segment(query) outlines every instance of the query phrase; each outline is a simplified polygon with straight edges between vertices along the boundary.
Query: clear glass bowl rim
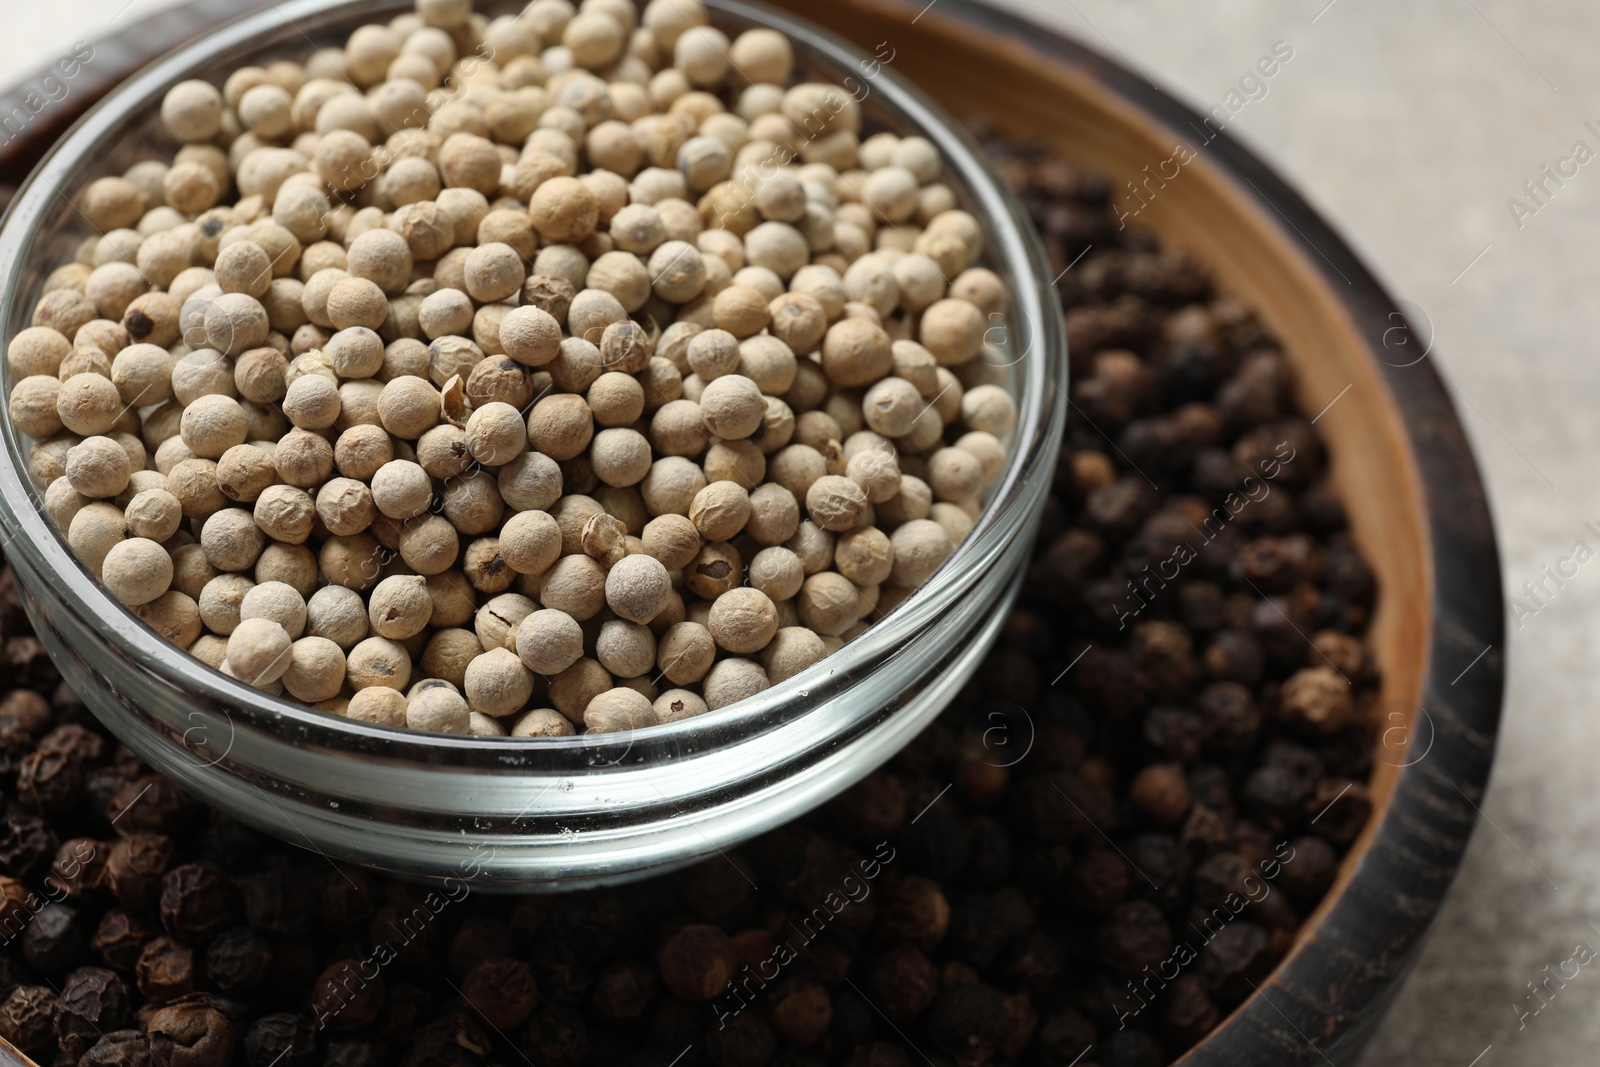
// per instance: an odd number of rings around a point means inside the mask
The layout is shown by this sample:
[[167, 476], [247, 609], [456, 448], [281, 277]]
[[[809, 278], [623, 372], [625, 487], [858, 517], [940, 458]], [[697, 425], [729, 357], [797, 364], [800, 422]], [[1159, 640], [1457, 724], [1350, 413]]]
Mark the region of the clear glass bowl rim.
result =
[[[783, 720], [780, 710], [831, 675], [870, 664], [906, 642], [963, 595], [1002, 552], [1046, 493], [1065, 418], [1066, 335], [1045, 259], [1023, 210], [988, 167], [973, 139], [937, 106], [883, 64], [872, 75], [857, 78], [903, 131], [913, 130], [937, 145], [950, 175], [986, 227], [986, 259], [1013, 283], [1005, 343], [1025, 353], [1017, 359], [1019, 420], [1007, 468], [973, 530], [940, 571], [881, 622], [809, 670], [754, 697], [698, 717], [628, 735], [488, 739], [420, 733], [354, 722], [260, 692], [214, 670], [167, 642], [111, 597], [77, 560], [42, 509], [28, 469], [28, 447], [8, 419], [0, 429], [0, 531], [8, 554], [23, 554], [33, 569], [53, 576], [55, 598], [91, 625], [122, 655], [184, 692], [247, 716], [245, 725], [303, 743], [406, 762], [471, 762], [485, 757], [523, 767], [555, 761], [568, 773], [593, 773], [644, 745], [684, 754]], [[39, 164], [0, 224], [0, 256], [9, 265], [0, 289], [0, 319], [10, 335], [32, 315], [23, 301], [24, 266], [53, 199], [74, 186], [99, 147], [123, 137], [127, 123], [153, 106], [169, 86], [229, 56], [276, 44], [288, 26], [306, 40], [409, 9], [405, 0], [284, 0], [262, 11], [238, 18], [164, 57], [123, 83], [86, 114]], [[833, 76], [852, 70], [864, 73], [872, 58], [815, 26], [765, 6], [734, 0], [702, 0], [716, 24], [775, 27], [795, 44], [798, 67]], [[797, 714], [808, 717], [831, 710], [820, 706]]]

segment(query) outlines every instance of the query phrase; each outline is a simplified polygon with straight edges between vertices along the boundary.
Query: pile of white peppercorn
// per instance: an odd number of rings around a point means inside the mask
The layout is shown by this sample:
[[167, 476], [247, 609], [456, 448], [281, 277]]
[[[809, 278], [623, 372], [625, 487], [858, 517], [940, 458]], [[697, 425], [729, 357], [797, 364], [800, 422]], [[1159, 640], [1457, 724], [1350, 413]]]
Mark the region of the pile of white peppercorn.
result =
[[863, 133], [860, 100], [838, 86], [796, 79], [790, 41], [771, 29], [723, 35], [697, 1], [540, 0], [490, 21], [465, 0], [417, 0], [415, 12], [355, 30], [343, 47], [171, 87], [160, 113], [177, 151], [88, 184], [74, 202], [96, 232], [47, 281], [29, 327], [8, 340], [9, 418], [28, 437], [44, 507], [83, 564], [144, 621], [202, 661], [260, 689], [362, 722], [479, 736], [554, 736], [650, 727], [721, 707], [794, 677], [880, 619], [947, 560], [1005, 467], [1017, 409], [985, 351], [985, 333], [1008, 309], [1002, 279], [981, 266], [982, 227], [941, 180], [940, 154], [926, 138]]

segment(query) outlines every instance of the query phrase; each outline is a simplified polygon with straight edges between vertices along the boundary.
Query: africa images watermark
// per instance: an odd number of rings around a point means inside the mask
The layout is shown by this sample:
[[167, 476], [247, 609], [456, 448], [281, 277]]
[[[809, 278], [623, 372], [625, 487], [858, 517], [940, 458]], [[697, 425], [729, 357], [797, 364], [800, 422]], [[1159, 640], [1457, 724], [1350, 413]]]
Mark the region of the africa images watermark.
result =
[[[1239, 492], [1228, 492], [1222, 502], [1202, 521], [1202, 527], [1192, 527], [1202, 539], [1200, 548], [1212, 543], [1227, 525], [1253, 503], [1260, 503], [1270, 495], [1272, 487], [1269, 483], [1281, 473], [1282, 467], [1295, 459], [1298, 451], [1287, 441], [1278, 443], [1272, 457], [1258, 461], [1260, 479], [1253, 474], [1245, 476]], [[1152, 567], [1147, 563], [1139, 575], [1127, 580], [1127, 587], [1136, 606], [1129, 608], [1120, 603], [1113, 604], [1121, 630], [1140, 615], [1172, 581], [1177, 579], [1183, 568], [1198, 558], [1199, 550], [1186, 540], [1175, 545], [1171, 553]]]
[[740, 969], [742, 973], [729, 981], [725, 991], [712, 1002], [720, 1030], [755, 1001], [756, 997], [778, 978], [784, 968], [799, 958], [799, 951], [811, 943], [851, 904], [860, 904], [870, 896], [873, 882], [898, 853], [887, 841], [877, 844], [872, 857], [858, 861], [859, 877], [852, 873], [842, 879], [839, 891], [829, 891], [820, 903], [799, 920], [798, 927], [792, 920], [788, 926], [804, 940], [797, 949], [787, 937], [778, 943], [771, 953], [753, 967], [746, 963]]
[[[1553, 974], [1549, 963], [1542, 967], [1544, 978], [1536, 984], [1532, 979], [1526, 983], [1529, 992], [1523, 999], [1538, 1006], [1528, 1009], [1521, 1007], [1514, 1001], [1511, 1005], [1518, 1018], [1518, 1031], [1525, 1029], [1530, 1018], [1535, 1017], [1556, 998], [1558, 992], [1580, 976], [1582, 968], [1596, 959], [1596, 952], [1586, 944], [1580, 942], [1575, 946], [1572, 955], [1558, 963]], [[1553, 982], [1556, 988], [1550, 988]]]
[[398, 958], [401, 951], [418, 939], [450, 904], [459, 903], [471, 894], [471, 882], [495, 856], [497, 850], [477, 842], [471, 848], [472, 855], [458, 864], [455, 873], [444, 878], [439, 889], [429, 890], [418, 905], [391, 926], [396, 936], [393, 940], [379, 941], [365, 958], [347, 964], [337, 979], [320, 986], [314, 1006], [318, 1029], [324, 1029], [373, 982], [378, 980], [383, 969]]
[[1223, 95], [1221, 102], [1208, 110], [1197, 131], [1203, 139], [1197, 148], [1187, 141], [1178, 141], [1170, 154], [1154, 164], [1146, 164], [1142, 169], [1142, 178], [1125, 180], [1128, 195], [1120, 203], [1113, 201], [1120, 229], [1126, 228], [1127, 220], [1140, 214], [1170, 182], [1179, 177], [1183, 167], [1195, 160], [1203, 149], [1217, 138], [1234, 118], [1251, 103], [1265, 99], [1270, 91], [1270, 82], [1296, 54], [1288, 41], [1278, 40]]
[[0, 100], [0, 145], [6, 145], [22, 134], [37, 116], [51, 106], [64, 100], [71, 92], [71, 83], [96, 56], [96, 49], [85, 41], [77, 41], [67, 55], [50, 65], [47, 72], [35, 81], [19, 87], [15, 92], [21, 94], [19, 100], [12, 94]]
[[[1521, 587], [1522, 597], [1509, 597], [1507, 603], [1518, 631], [1523, 629], [1527, 621], [1549, 606], [1566, 586], [1579, 575], [1581, 567], [1596, 557], [1596, 550], [1583, 538], [1573, 543], [1570, 551], [1551, 564], [1542, 564], [1538, 578], [1525, 580]], [[1600, 544], [1600, 528], [1595, 521], [1585, 523], [1584, 530]]]
[[[1588, 141], [1580, 138], [1572, 144], [1567, 154], [1558, 158], [1554, 164], [1544, 163], [1533, 178], [1521, 184], [1520, 196], [1507, 197], [1506, 206], [1512, 221], [1519, 231], [1525, 228], [1528, 220], [1542, 211], [1569, 182], [1578, 177], [1583, 167], [1597, 157], [1597, 152]], [[1595, 121], [1586, 121], [1582, 128], [1600, 144], [1600, 128]]]
[[56, 859], [39, 892], [29, 890], [16, 907], [7, 908], [0, 922], [0, 947], [8, 946], [22, 934], [44, 908], [52, 904], [62, 904], [71, 897], [73, 884], [85, 867], [96, 858], [97, 848], [94, 842], [85, 840], [77, 843], [70, 854]]
[[1126, 986], [1128, 995], [1138, 1004], [1131, 1009], [1112, 1003], [1118, 1017], [1118, 1030], [1125, 1029], [1129, 1021], [1139, 1015], [1169, 983], [1177, 979], [1183, 968], [1198, 959], [1202, 951], [1250, 904], [1260, 904], [1272, 893], [1271, 883], [1295, 857], [1297, 851], [1285, 841], [1276, 846], [1273, 856], [1262, 860], [1257, 866], [1260, 876], [1251, 873], [1243, 878], [1239, 890], [1231, 891], [1201, 919], [1201, 927], [1190, 926], [1202, 938], [1198, 949], [1185, 940], [1179, 941], [1174, 949], [1153, 968], [1147, 964], [1142, 969], [1142, 976], [1128, 979]]

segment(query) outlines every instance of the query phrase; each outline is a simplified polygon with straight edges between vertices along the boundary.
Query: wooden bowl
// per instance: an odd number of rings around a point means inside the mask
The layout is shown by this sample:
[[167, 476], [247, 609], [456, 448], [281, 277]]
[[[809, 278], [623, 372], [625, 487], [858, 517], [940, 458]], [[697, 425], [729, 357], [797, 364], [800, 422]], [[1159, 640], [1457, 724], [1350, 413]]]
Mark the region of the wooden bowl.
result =
[[1338, 879], [1269, 980], [1180, 1062], [1188, 1067], [1315, 1064], [1348, 1058], [1370, 1035], [1414, 958], [1459, 866], [1489, 773], [1503, 689], [1503, 614], [1494, 530], [1482, 483], [1445, 385], [1427, 355], [1426, 324], [1412, 322], [1329, 225], [1256, 157], [1224, 134], [1208, 141], [1203, 117], [1118, 64], [1034, 23], [964, 0], [776, 0], [881, 57], [960, 118], [982, 120], [1008, 136], [1042, 143], [1060, 157], [1110, 178], [1114, 198], [1134, 220], [1209, 266], [1219, 287], [1254, 309], [1284, 344], [1297, 373], [1300, 405], [1317, 419], [1356, 540], [1379, 578], [1380, 594], [1369, 638], [1385, 680], [1375, 724], [1380, 746], [1371, 783], [1374, 815], [1344, 860]]
[[[1208, 265], [1220, 287], [1251, 306], [1282, 341], [1297, 371], [1301, 405], [1317, 417], [1356, 539], [1379, 578], [1380, 593], [1370, 638], [1385, 680], [1374, 723], [1380, 741], [1371, 788], [1375, 814], [1345, 859], [1335, 885], [1268, 981], [1179, 1062], [1189, 1067], [1313, 1064], [1347, 1060], [1371, 1034], [1414, 958], [1460, 864], [1489, 774], [1503, 689], [1503, 615], [1495, 537], [1482, 482], [1443, 381], [1428, 358], [1427, 339], [1333, 230], [1255, 156], [1223, 134], [1208, 140], [1203, 117], [1116, 63], [1037, 25], [970, 0], [776, 0], [881, 57], [961, 118], [984, 120], [1006, 135], [1039, 142], [1075, 164], [1107, 175], [1136, 222]], [[0, 148], [0, 196], [92, 100], [140, 65], [212, 25], [271, 0], [195, 0], [95, 43], [98, 56], [75, 93]], [[1179, 148], [1192, 155], [1170, 176]], [[1125, 181], [1136, 181], [1145, 192], [1136, 200]]]

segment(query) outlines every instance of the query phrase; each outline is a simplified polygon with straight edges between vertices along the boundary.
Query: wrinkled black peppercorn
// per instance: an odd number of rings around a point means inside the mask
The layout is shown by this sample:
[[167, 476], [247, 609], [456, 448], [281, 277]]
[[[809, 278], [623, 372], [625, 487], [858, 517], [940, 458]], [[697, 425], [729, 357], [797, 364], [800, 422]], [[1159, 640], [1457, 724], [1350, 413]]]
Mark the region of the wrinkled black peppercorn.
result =
[[101, 1035], [122, 1025], [128, 1016], [130, 1004], [126, 984], [113, 972], [103, 968], [85, 967], [74, 972], [63, 985], [55, 1010], [55, 1019], [59, 1046], [62, 1052], [73, 1057], [79, 1057], [92, 1046]]

